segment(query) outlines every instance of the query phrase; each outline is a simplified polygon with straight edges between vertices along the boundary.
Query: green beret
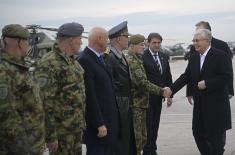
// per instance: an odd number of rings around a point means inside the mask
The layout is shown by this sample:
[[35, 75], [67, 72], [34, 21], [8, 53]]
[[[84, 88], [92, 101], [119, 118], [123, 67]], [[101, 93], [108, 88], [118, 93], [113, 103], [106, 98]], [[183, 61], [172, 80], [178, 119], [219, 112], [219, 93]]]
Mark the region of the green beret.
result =
[[137, 34], [136, 35], [132, 35], [129, 39], [129, 43], [132, 44], [136, 45], [137, 44], [141, 43], [145, 41], [145, 37], [143, 35]]
[[2, 30], [2, 36], [4, 37], [17, 38], [28, 39], [30, 35], [27, 29], [22, 26], [18, 24], [9, 24], [11, 25], [6, 25]]

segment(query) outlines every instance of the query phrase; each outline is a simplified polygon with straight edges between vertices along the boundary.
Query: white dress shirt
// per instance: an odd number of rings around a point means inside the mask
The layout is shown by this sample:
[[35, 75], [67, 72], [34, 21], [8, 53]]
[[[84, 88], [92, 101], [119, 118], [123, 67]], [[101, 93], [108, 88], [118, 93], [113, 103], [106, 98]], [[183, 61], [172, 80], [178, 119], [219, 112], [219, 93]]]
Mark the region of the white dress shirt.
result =
[[207, 54], [211, 47], [212, 46], [209, 46], [206, 51], [202, 54], [200, 54], [200, 70], [201, 70], [205, 60]]
[[154, 54], [155, 55], [157, 55], [157, 60], [160, 66], [161, 72], [162, 74], [162, 67], [161, 63], [158, 52], [155, 53], [151, 51], [150, 47], [149, 50], [154, 60], [156, 61], [155, 58]]

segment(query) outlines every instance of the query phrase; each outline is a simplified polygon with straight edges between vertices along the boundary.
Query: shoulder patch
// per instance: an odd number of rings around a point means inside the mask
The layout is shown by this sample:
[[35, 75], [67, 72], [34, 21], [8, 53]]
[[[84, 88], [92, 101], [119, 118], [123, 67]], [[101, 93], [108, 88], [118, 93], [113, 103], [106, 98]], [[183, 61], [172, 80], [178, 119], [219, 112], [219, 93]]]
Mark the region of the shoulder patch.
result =
[[46, 86], [47, 84], [48, 86], [48, 80], [49, 82], [48, 76], [39, 76], [37, 80], [40, 88], [42, 88]]
[[142, 78], [143, 74], [141, 69], [137, 69], [135, 72], [135, 74], [138, 79]]
[[9, 92], [8, 89], [8, 85], [6, 84], [0, 84], [0, 99], [3, 100], [7, 98]]

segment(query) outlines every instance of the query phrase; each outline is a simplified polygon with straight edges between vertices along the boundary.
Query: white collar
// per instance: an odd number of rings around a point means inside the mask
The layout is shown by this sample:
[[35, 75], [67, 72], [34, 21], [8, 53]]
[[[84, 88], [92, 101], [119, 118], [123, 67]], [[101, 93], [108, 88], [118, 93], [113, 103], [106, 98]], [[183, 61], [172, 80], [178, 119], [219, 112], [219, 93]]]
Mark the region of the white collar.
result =
[[211, 47], [211, 44], [203, 54], [200, 54], [200, 56], [202, 56], [206, 57], [207, 54]]

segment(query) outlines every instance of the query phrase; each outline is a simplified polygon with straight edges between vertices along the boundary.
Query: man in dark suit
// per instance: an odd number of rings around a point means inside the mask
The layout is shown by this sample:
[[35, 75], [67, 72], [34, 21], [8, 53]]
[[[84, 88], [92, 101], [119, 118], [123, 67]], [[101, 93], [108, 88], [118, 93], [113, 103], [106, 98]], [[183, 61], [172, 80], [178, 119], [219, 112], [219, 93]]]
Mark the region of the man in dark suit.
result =
[[172, 91], [175, 93], [179, 90], [186, 84], [190, 84], [189, 88], [192, 93], [194, 101], [193, 118], [193, 123], [192, 125], [193, 133], [197, 146], [199, 150], [202, 155], [223, 155], [226, 138], [226, 130], [231, 129], [231, 114], [230, 105], [227, 88], [228, 80], [232, 77], [231, 71], [232, 69], [229, 63], [229, 59], [227, 55], [223, 52], [219, 50], [212, 47], [211, 42], [212, 37], [210, 31], [205, 29], [198, 29], [195, 34], [193, 40], [196, 52], [190, 57], [188, 65], [185, 71], [174, 83], [171, 87]]
[[[170, 69], [170, 67], [167, 55], [161, 52], [161, 48], [162, 38], [160, 34], [156, 33], [150, 33], [148, 37], [148, 40], [149, 48], [145, 50], [143, 57], [143, 62], [147, 77], [149, 81], [161, 87], [166, 87], [171, 85], [172, 83], [172, 77]], [[158, 95], [150, 94], [149, 99], [149, 108], [147, 114], [147, 143], [144, 147], [143, 151], [144, 155], [156, 155], [157, 145], [156, 146], [156, 141], [157, 139], [161, 113], [163, 97]], [[172, 101], [169, 97], [167, 101], [169, 107]]]
[[[212, 38], [211, 43], [211, 47], [218, 49], [226, 53], [226, 54], [230, 59], [231, 57], [229, 64], [230, 62], [230, 66], [233, 68], [232, 62], [233, 54], [230, 49], [227, 43], [221, 40], [217, 39], [213, 37]], [[205, 21], [201, 21], [199, 22], [194, 26], [196, 26], [196, 30], [201, 29], [206, 29], [210, 31], [211, 31], [211, 27], [209, 23]], [[228, 89], [229, 94], [228, 94], [230, 99], [231, 98], [234, 96], [233, 77], [233, 75], [229, 81], [227, 89]], [[190, 91], [190, 90], [187, 89], [187, 95], [189, 103], [192, 104], [192, 95]], [[195, 48], [193, 45], [190, 50], [190, 53], [195, 53], [196, 51], [195, 52]], [[232, 71], [232, 76], [233, 74], [233, 69]]]
[[95, 27], [89, 32], [88, 41], [88, 45], [80, 57], [79, 61], [85, 71], [84, 77], [86, 90], [86, 108], [85, 112], [86, 124], [86, 129], [83, 138], [87, 148], [87, 155], [113, 155], [113, 149], [116, 144], [118, 138], [119, 122], [119, 117], [112, 81], [112, 76], [109, 67], [105, 63], [103, 57], [103, 52], [106, 50], [108, 41], [108, 32], [104, 29], [99, 27]]
[[116, 155], [130, 155], [135, 154], [135, 145], [133, 125], [132, 118], [132, 111], [131, 107], [132, 103], [131, 92], [131, 83], [129, 67], [128, 63], [123, 53], [123, 50], [127, 49], [128, 45], [128, 38], [129, 34], [128, 32], [127, 21], [125, 21], [115, 26], [109, 30], [109, 34], [110, 44], [109, 49], [110, 49], [109, 53], [106, 58], [107, 64], [109, 64], [112, 69], [113, 82], [118, 108], [120, 115], [120, 138], [116, 147], [115, 151]]

